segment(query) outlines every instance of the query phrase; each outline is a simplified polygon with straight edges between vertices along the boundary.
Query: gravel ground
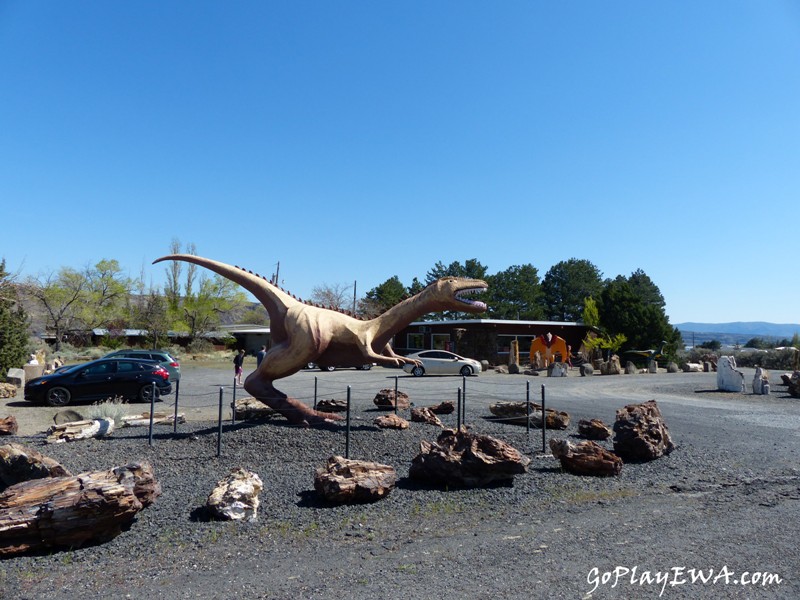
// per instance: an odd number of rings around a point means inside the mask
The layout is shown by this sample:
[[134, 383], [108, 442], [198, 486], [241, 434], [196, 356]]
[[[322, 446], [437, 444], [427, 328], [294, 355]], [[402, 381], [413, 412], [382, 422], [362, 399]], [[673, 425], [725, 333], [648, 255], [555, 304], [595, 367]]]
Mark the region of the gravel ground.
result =
[[[787, 396], [776, 375], [771, 397], [716, 392], [715, 374], [671, 374], [551, 379], [486, 373], [467, 380], [467, 421], [476, 431], [504, 439], [533, 458], [528, 472], [509, 485], [467, 490], [421, 486], [406, 477], [421, 440], [435, 440], [438, 429], [414, 422], [407, 431], [383, 431], [370, 424], [379, 413], [370, 401], [380, 387], [392, 387], [394, 370], [342, 371], [318, 376], [319, 397], [338, 397], [351, 384], [354, 414], [349, 456], [394, 465], [399, 477], [397, 488], [380, 503], [332, 507], [313, 494], [313, 473], [331, 455], [345, 453], [345, 428], [299, 429], [280, 419], [257, 425], [225, 422], [221, 457], [216, 457], [215, 391], [227, 372], [186, 368], [180, 407], [194, 417], [173, 434], [171, 426], [158, 429], [150, 447], [146, 429], [122, 428], [106, 439], [45, 446], [32, 412], [49, 417], [53, 409], [34, 409], [17, 400], [0, 407], [26, 423], [19, 436], [5, 439], [34, 446], [75, 473], [143, 460], [151, 463], [164, 492], [123, 534], [103, 545], [7, 559], [0, 562], [0, 598], [274, 598], [532, 598], [800, 598], [800, 563], [795, 536], [800, 500], [799, 441], [800, 403]], [[615, 409], [632, 402], [657, 399], [677, 447], [670, 455], [649, 463], [625, 465], [619, 478], [592, 478], [567, 475], [552, 457], [541, 455], [541, 431], [494, 422], [487, 408], [492, 401], [524, 399], [526, 379], [536, 402], [545, 383], [548, 406], [571, 413], [570, 429], [546, 434], [574, 439], [579, 419], [597, 417], [612, 424]], [[201, 508], [216, 482], [238, 465], [257, 472], [264, 482], [259, 518], [253, 523], [207, 521]], [[460, 378], [399, 378], [399, 385], [418, 406], [453, 398]], [[286, 380], [281, 388], [307, 400], [317, 374], [306, 371]], [[777, 574], [782, 582], [750, 583], [755, 573]], [[692, 573], [713, 576], [708, 583], [691, 582]], [[668, 579], [649, 583], [645, 571]], [[455, 426], [455, 415], [442, 417], [446, 425]]]

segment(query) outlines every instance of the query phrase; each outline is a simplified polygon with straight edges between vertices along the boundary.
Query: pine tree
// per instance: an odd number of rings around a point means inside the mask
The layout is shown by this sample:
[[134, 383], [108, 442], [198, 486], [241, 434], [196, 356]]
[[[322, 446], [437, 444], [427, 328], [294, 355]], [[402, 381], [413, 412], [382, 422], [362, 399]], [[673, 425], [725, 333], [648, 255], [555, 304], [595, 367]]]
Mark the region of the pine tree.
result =
[[5, 376], [9, 368], [20, 368], [24, 364], [27, 353], [28, 337], [28, 317], [17, 300], [16, 289], [9, 274], [5, 268], [5, 259], [0, 262], [0, 375]]

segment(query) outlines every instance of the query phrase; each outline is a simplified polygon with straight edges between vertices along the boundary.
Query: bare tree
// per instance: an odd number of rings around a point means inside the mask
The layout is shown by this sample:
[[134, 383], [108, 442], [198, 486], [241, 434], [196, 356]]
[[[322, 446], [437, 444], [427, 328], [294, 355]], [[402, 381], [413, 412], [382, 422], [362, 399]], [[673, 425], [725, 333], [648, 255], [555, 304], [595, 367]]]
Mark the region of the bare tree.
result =
[[353, 304], [350, 295], [351, 286], [347, 284], [330, 284], [324, 283], [314, 287], [311, 294], [311, 301], [317, 304], [326, 307], [330, 307], [339, 310], [346, 310]]

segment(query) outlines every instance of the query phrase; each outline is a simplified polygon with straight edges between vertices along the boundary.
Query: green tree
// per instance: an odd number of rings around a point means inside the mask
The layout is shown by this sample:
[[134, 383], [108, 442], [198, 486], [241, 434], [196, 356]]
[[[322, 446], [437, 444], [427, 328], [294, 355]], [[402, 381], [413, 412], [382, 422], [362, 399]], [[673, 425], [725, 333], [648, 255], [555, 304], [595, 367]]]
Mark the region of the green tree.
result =
[[80, 315], [85, 306], [85, 291], [88, 285], [85, 275], [73, 269], [63, 266], [58, 273], [51, 273], [28, 279], [25, 285], [25, 292], [43, 307], [46, 319], [45, 326], [54, 333], [56, 351], [60, 350], [66, 334], [80, 331], [81, 325]]
[[146, 294], [140, 295], [132, 311], [132, 324], [136, 327], [147, 331], [147, 341], [153, 348], [157, 348], [166, 343], [168, 339], [167, 335], [170, 327], [170, 321], [167, 300], [157, 289], [152, 289]]
[[602, 274], [597, 267], [588, 260], [572, 258], [566, 261], [561, 261], [549, 269], [542, 282], [542, 286], [545, 317], [550, 320], [557, 321], [581, 321], [585, 297], [599, 297], [603, 288]]
[[542, 320], [544, 316], [542, 301], [543, 295], [537, 269], [530, 264], [512, 266], [505, 270], [485, 278], [489, 286], [487, 294], [488, 313], [490, 317], [500, 319]]
[[[478, 260], [473, 258], [468, 260], [463, 264], [457, 261], [452, 262], [450, 265], [446, 266], [439, 260], [434, 266], [426, 275], [425, 286], [429, 285], [433, 283], [437, 280], [444, 277], [458, 277], [485, 280], [487, 277], [487, 267], [481, 264]], [[452, 311], [443, 311], [445, 312], [431, 313], [422, 317], [423, 320], [443, 320], [456, 319], [475, 318], [475, 314]], [[476, 294], [475, 299], [486, 301], [485, 294]]]
[[83, 328], [88, 330], [98, 327], [110, 328], [114, 323], [118, 324], [126, 322], [128, 306], [134, 283], [130, 278], [125, 277], [117, 260], [103, 259], [92, 267], [86, 269], [83, 274], [86, 282], [81, 295], [81, 303], [77, 316]]
[[3, 258], [0, 262], [0, 372], [5, 376], [9, 368], [20, 368], [25, 362], [28, 343], [28, 318], [19, 300], [16, 286], [11, 275], [6, 270], [6, 262]]
[[182, 323], [189, 335], [193, 340], [216, 329], [219, 325], [223, 315], [239, 310], [246, 304], [246, 296], [234, 282], [218, 275], [212, 277], [200, 276], [198, 292], [183, 296], [181, 307], [183, 314]]
[[395, 275], [366, 293], [364, 298], [360, 301], [359, 308], [359, 314], [367, 318], [372, 318], [381, 314], [390, 308], [401, 302], [409, 296], [409, 291], [402, 283], [399, 278]]
[[582, 318], [584, 324], [591, 327], [600, 327], [600, 318], [597, 304], [591, 296], [585, 297]]

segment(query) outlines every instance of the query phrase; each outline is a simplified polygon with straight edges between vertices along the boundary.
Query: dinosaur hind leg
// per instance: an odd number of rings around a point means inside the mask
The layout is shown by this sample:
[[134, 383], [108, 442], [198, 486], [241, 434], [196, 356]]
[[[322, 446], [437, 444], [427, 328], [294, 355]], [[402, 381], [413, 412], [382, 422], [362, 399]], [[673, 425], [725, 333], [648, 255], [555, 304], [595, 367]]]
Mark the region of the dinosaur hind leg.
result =
[[290, 397], [273, 386], [274, 379], [288, 376], [298, 371], [307, 364], [310, 358], [298, 357], [290, 357], [287, 346], [279, 345], [272, 348], [265, 357], [259, 369], [249, 375], [245, 380], [244, 387], [247, 392], [284, 416], [290, 423], [304, 426], [317, 425], [343, 419], [340, 415], [320, 412], [312, 409], [297, 399]]

